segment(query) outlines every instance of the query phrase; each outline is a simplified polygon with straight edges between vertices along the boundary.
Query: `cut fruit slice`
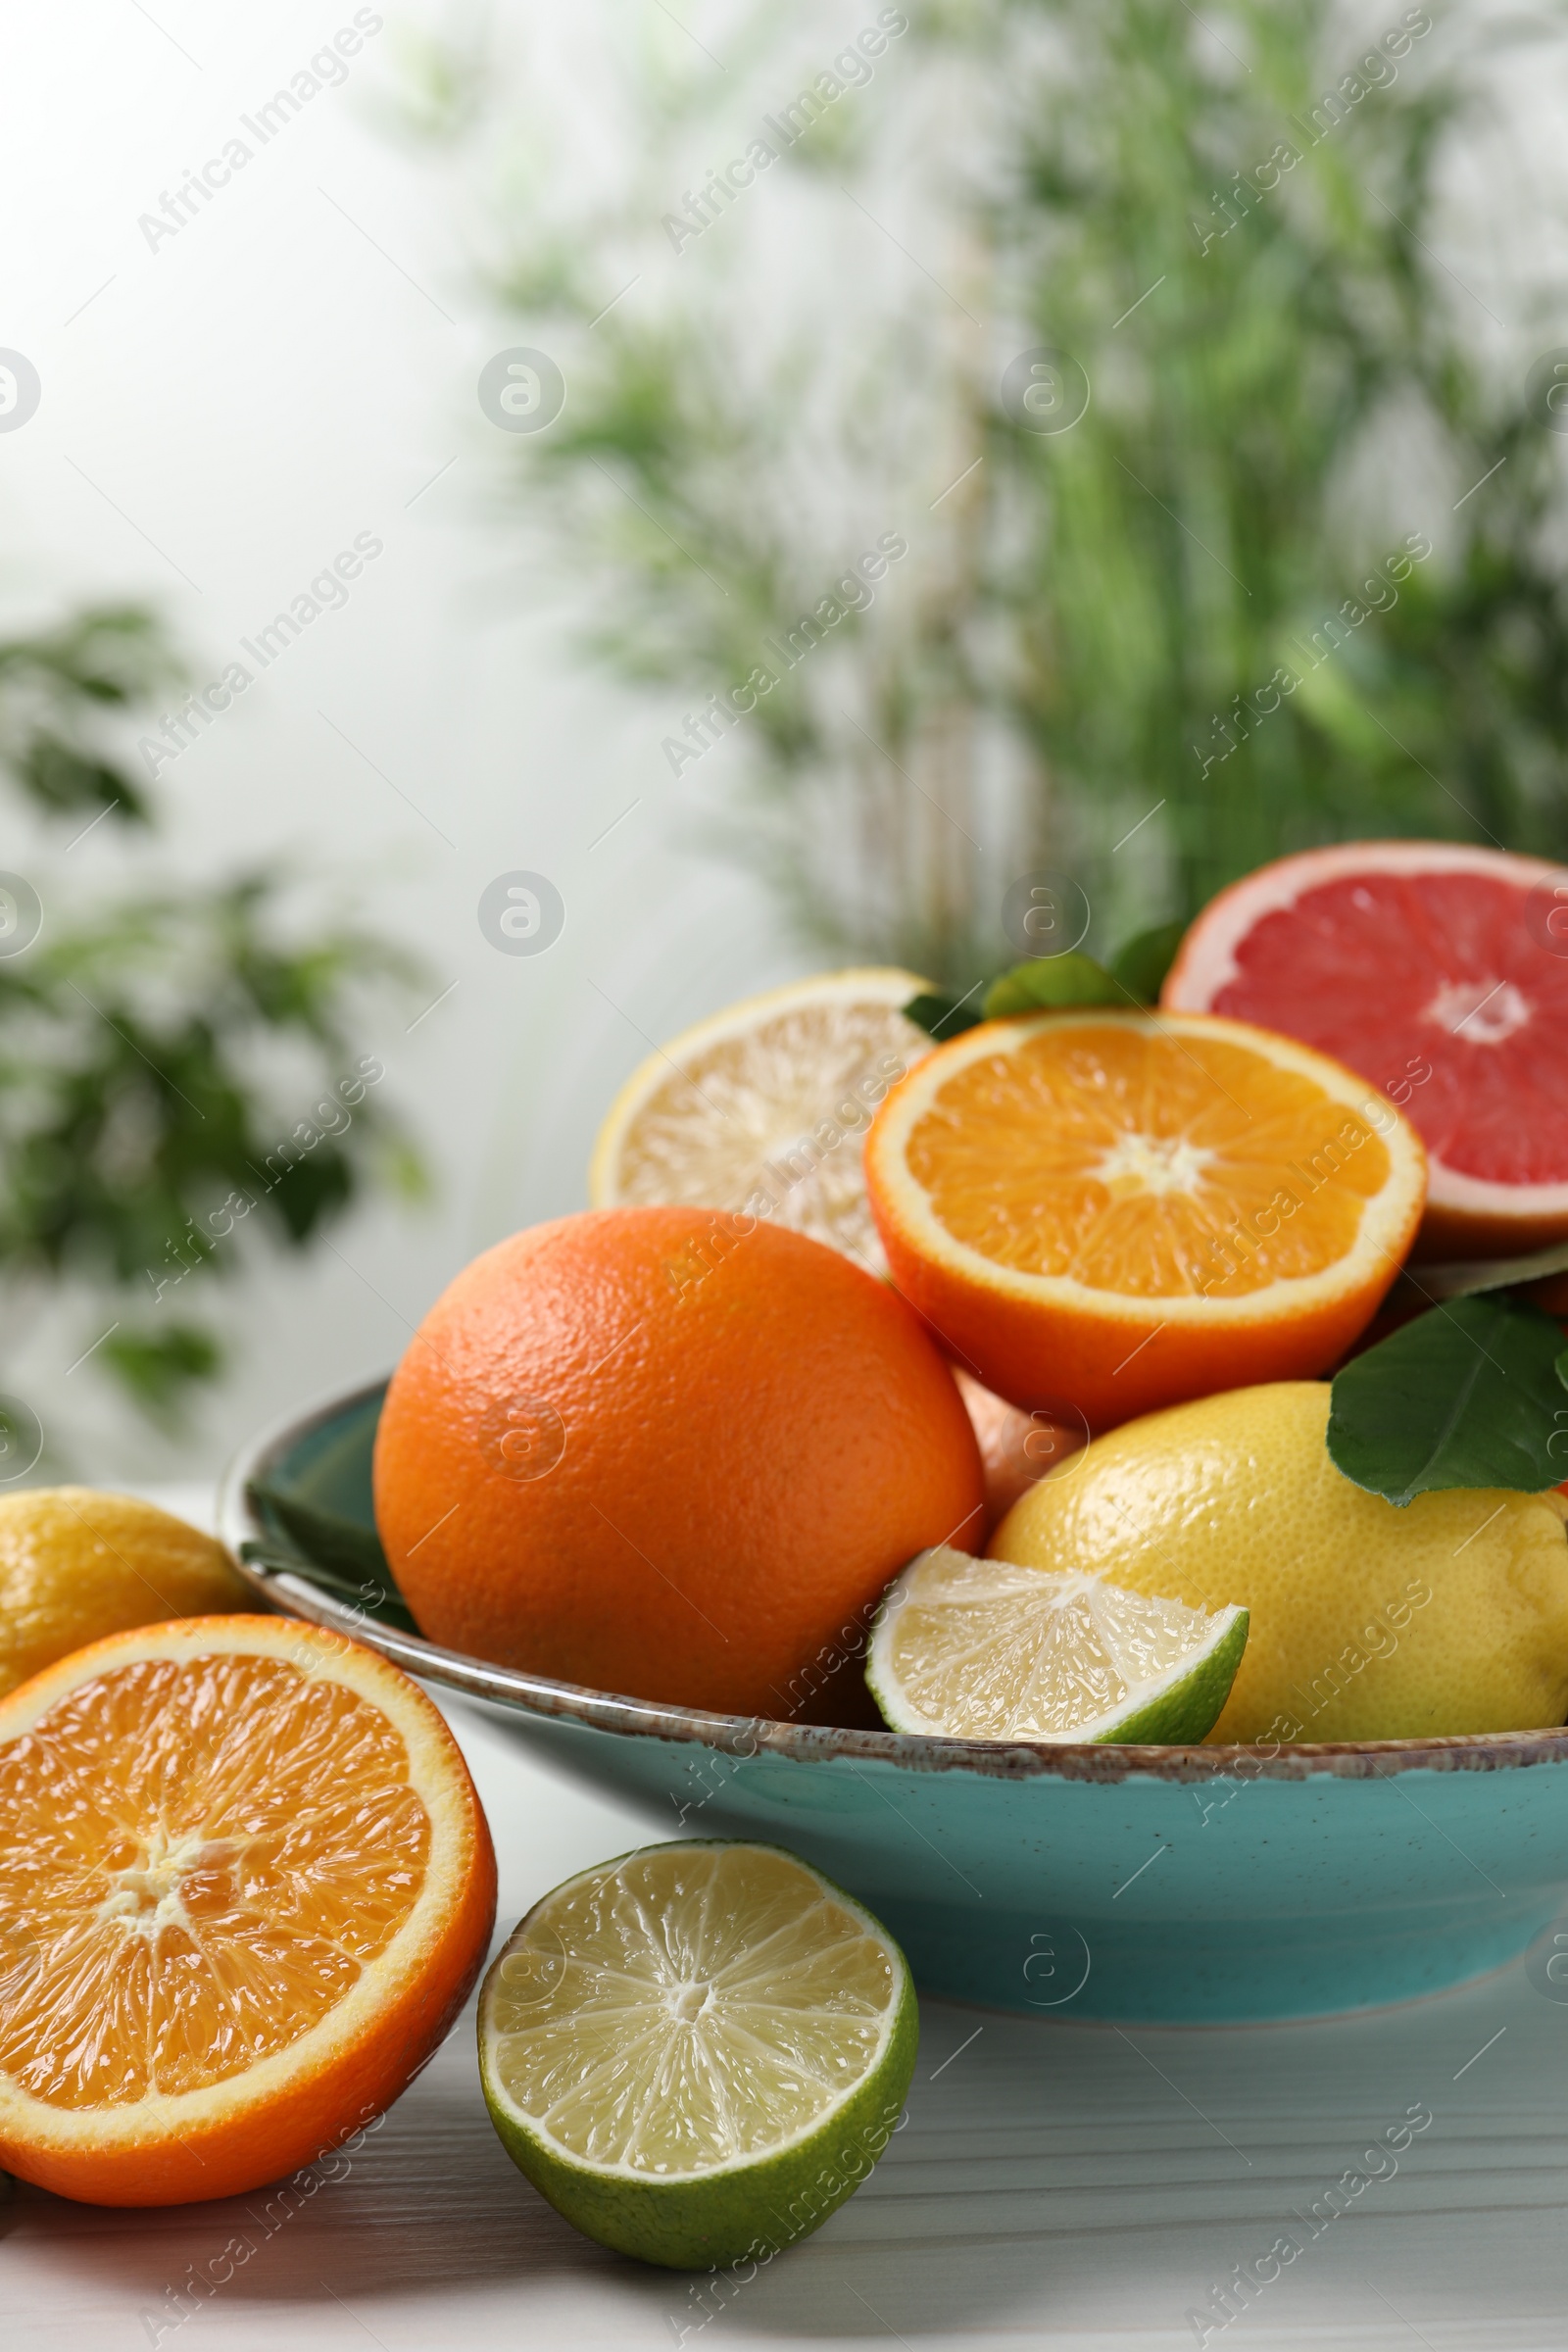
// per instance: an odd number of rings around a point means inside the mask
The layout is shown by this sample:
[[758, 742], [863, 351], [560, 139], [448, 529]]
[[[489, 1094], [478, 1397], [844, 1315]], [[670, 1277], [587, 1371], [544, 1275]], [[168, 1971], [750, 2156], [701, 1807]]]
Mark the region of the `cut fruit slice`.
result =
[[930, 1054], [895, 1090], [878, 1115], [865, 1152], [868, 1192], [895, 1280], [952, 1354], [1012, 1403], [1060, 1415], [1065, 1404], [1099, 1430], [1170, 1402], [1223, 1389], [1313, 1374], [1335, 1362], [1369, 1320], [1397, 1272], [1422, 1212], [1425, 1159], [1416, 1133], [1377, 1092], [1342, 1066], [1279, 1035], [1213, 1017], [1092, 1011], [1026, 1016], [985, 1024]]
[[901, 1009], [931, 984], [899, 969], [868, 967], [816, 976], [739, 1003], [679, 1035], [642, 1063], [618, 1094], [597, 1140], [588, 1176], [591, 1205], [655, 1204], [694, 1205], [768, 1217], [848, 1253], [878, 1274], [887, 1271], [864, 1197], [861, 1154], [873, 1111], [899, 1077], [931, 1050], [931, 1040]]
[[869, 1912], [794, 1855], [765, 1845], [692, 1841], [645, 1848], [565, 1882], [528, 1912], [493, 1964], [481, 1994], [478, 2024], [481, 2078], [493, 2124], [514, 2162], [567, 2221], [603, 2244], [666, 2268], [705, 2268], [767, 2256], [813, 2230], [865, 2179], [898, 2123], [915, 2065], [918, 2008], [903, 1952]]
[[968, 1555], [944, 1545], [920, 1554], [891, 1587], [873, 1626], [866, 1674], [884, 1718], [893, 1731], [966, 1739], [1056, 1742], [1198, 1743], [1219, 1718], [1240, 1664], [1248, 1634], [1248, 1610], [1230, 1605], [1214, 1613], [1115, 1589], [1090, 1573], [1057, 1573]]
[[112, 2205], [154, 2205], [240, 2194], [316, 2159], [379, 2115], [439, 2044], [479, 1971], [495, 1914], [495, 1865], [487, 1827], [461, 1752], [441, 1717], [411, 1679], [361, 1645], [307, 1624], [261, 1616], [215, 1616], [116, 1634], [56, 1663], [0, 1701], [0, 2167], [63, 2195]]
[[1362, 842], [1298, 855], [1268, 865], [1218, 895], [1191, 926], [1161, 994], [1166, 1006], [1231, 1015], [1279, 1029], [1342, 1059], [1406, 1109], [1429, 1151], [1429, 1198], [1417, 1254], [1460, 1258], [1524, 1253], [1568, 1235], [1568, 869], [1489, 849], [1422, 842]]

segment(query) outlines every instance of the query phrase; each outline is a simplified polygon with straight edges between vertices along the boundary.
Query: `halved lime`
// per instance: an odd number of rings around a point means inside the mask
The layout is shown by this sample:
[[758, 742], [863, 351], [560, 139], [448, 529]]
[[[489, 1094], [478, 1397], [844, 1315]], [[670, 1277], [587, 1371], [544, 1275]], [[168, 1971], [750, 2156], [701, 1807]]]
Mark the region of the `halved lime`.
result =
[[801, 1859], [778, 1848], [742, 1842], [687, 1841], [644, 1848], [572, 1878], [541, 1900], [521, 1922], [487, 1973], [477, 2016], [481, 2075], [490, 2117], [512, 2159], [550, 2202], [589, 2237], [650, 2263], [684, 2269], [762, 2260], [815, 2229], [864, 2180], [898, 2124], [914, 2066], [919, 2024], [913, 1985], [902, 1951], [871, 1914]]
[[972, 1739], [1185, 1744], [1201, 1740], [1224, 1707], [1246, 1644], [1250, 1614], [1236, 1605], [1210, 1613], [1174, 1600], [1127, 1592], [1087, 1572], [1044, 1571], [939, 1546], [918, 1555], [888, 1590], [873, 1624], [865, 1678], [887, 1724], [895, 1731]]

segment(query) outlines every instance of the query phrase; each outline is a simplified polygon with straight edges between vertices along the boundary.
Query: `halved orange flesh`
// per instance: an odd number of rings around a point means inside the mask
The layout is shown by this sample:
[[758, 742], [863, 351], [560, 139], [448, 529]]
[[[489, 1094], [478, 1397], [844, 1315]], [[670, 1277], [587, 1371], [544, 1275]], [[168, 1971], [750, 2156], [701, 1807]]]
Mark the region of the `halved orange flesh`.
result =
[[1273, 1033], [1216, 1017], [1091, 1011], [1035, 1015], [985, 1024], [938, 1050], [901, 1081], [879, 1112], [865, 1152], [869, 1195], [895, 1280], [949, 1349], [990, 1387], [1025, 1409], [1076, 1411], [1098, 1429], [1187, 1396], [1324, 1370], [1365, 1326], [1397, 1271], [1421, 1216], [1426, 1169], [1419, 1138], [1387, 1100], [1337, 1062]]
[[481, 1966], [495, 1913], [495, 1865], [488, 1831], [461, 1752], [438, 1712], [408, 1677], [364, 1647], [318, 1628], [266, 1616], [184, 1620], [114, 1636], [63, 1659], [0, 1701], [0, 2166], [67, 2196], [113, 2204], [153, 2204], [233, 2195], [312, 2161], [380, 2114], [442, 2039]]

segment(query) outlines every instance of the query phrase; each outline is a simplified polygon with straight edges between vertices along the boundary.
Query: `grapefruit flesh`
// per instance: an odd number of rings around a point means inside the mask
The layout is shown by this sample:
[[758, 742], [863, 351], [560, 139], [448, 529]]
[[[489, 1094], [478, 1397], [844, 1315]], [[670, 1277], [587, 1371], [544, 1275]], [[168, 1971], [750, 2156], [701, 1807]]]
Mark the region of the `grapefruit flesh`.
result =
[[1528, 1252], [1568, 1237], [1568, 871], [1533, 858], [1453, 844], [1355, 843], [1281, 859], [1220, 893], [1189, 930], [1161, 996], [1171, 1009], [1219, 1013], [1284, 1032], [1352, 1066], [1403, 1109], [1423, 1137], [1429, 1156], [1429, 1200], [1415, 1254], [1422, 1257], [1485, 1257]]

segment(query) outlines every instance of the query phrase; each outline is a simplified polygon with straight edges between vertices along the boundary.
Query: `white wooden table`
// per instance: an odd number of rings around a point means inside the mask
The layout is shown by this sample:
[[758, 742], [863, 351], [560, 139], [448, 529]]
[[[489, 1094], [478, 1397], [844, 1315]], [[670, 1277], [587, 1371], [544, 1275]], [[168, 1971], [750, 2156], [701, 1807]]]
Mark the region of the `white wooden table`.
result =
[[[269, 2223], [267, 2194], [207, 2206], [122, 2213], [74, 2205], [22, 2185], [0, 2209], [0, 2346], [7, 2352], [514, 2352], [517, 2346], [760, 2352], [786, 2345], [1049, 2346], [1111, 2352], [1196, 2345], [1206, 2310], [1209, 2345], [1564, 2352], [1568, 2339], [1568, 2000], [1554, 1999], [1538, 1959], [1459, 1993], [1342, 2023], [1228, 2031], [1118, 2030], [1014, 2018], [929, 2002], [907, 2122], [861, 2191], [813, 2237], [727, 2295], [683, 2276], [643, 2270], [577, 2237], [514, 2170], [493, 2134], [478, 2090], [470, 2015], [344, 2173]], [[501, 1864], [502, 1930], [555, 1882], [648, 1837], [646, 1820], [556, 1776], [486, 1720], [451, 1710], [492, 1822]], [[1224, 2328], [1211, 2290], [1286, 2236], [1301, 2249]], [[1412, 2108], [1433, 2118], [1390, 2171], [1361, 2154]], [[1327, 2223], [1334, 2182], [1386, 2171]]]

